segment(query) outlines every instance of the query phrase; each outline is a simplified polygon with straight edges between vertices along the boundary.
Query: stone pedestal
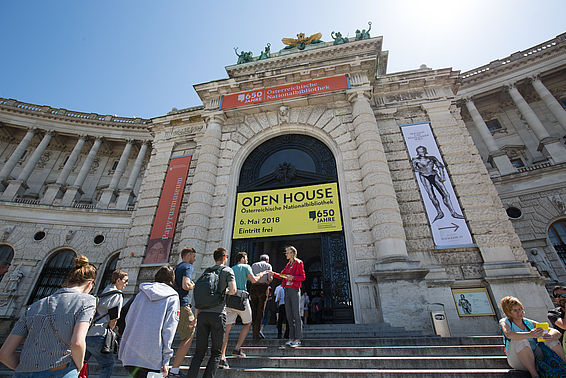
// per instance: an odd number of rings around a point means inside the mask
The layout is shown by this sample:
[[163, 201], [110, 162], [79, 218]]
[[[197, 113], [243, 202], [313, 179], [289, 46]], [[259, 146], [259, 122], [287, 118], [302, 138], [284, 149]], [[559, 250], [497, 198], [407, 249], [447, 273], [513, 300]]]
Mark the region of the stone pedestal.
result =
[[490, 153], [488, 160], [491, 163], [498, 169], [501, 175], [505, 175], [510, 174], [518, 172], [517, 171], [516, 167], [512, 165], [509, 158], [504, 151], [498, 151]]
[[63, 194], [63, 190], [62, 185], [55, 183], [53, 184], [49, 184], [47, 185], [47, 189], [43, 197], [40, 202], [40, 204], [51, 205], [52, 205], [54, 201], [57, 197], [61, 197]]
[[62, 204], [64, 206], [72, 206], [73, 202], [79, 200], [83, 193], [83, 192], [80, 187], [76, 186], [72, 186], [68, 187], [63, 197]]
[[125, 210], [127, 207], [130, 200], [133, 196], [133, 191], [130, 189], [121, 189], [123, 190], [119, 190], [119, 193], [118, 198], [116, 202], [116, 209], [118, 209]]
[[97, 207], [103, 209], [104, 209], [108, 208], [109, 204], [116, 198], [115, 192], [116, 191], [110, 188], [109, 188], [102, 190], [102, 194], [100, 199], [98, 202]]
[[540, 141], [539, 145], [537, 150], [541, 152], [546, 156], [552, 159], [555, 164], [566, 162], [566, 150], [565, 146], [561, 143], [560, 138], [554, 137], [549, 137]]
[[8, 186], [3, 193], [1, 199], [7, 201], [14, 201], [16, 197], [22, 195], [28, 187], [25, 182], [18, 180], [10, 180]]

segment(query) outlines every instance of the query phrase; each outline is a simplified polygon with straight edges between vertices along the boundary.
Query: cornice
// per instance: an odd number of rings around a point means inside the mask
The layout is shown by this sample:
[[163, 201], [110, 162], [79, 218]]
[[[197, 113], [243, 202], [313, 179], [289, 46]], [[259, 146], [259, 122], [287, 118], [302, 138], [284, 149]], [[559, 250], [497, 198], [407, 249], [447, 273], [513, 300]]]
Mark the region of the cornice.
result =
[[38, 105], [23, 102], [13, 99], [0, 98], [0, 111], [6, 113], [17, 114], [38, 119], [47, 119], [68, 124], [94, 125], [106, 128], [133, 130], [131, 129], [144, 130], [148, 130], [148, 125], [152, 121], [147, 119], [137, 118], [120, 117], [109, 115], [100, 115], [96, 113], [85, 113], [54, 108], [48, 106]]
[[483, 66], [461, 73], [460, 77], [462, 81], [462, 85], [467, 87], [475, 85], [482, 82], [491, 80], [495, 77], [507, 74], [519, 70], [543, 60], [547, 60], [550, 58], [564, 56], [566, 49], [566, 32], [553, 39], [522, 51], [514, 53], [507, 57], [493, 61]]
[[259, 88], [265, 88], [310, 80], [359, 72], [365, 72], [373, 83], [378, 69], [384, 71], [387, 59], [387, 52], [381, 52], [382, 36], [372, 39], [357, 41], [335, 46], [328, 42], [319, 47], [278, 56], [267, 59], [227, 67], [230, 78], [194, 85], [195, 90], [206, 104], [224, 95], [242, 92]]

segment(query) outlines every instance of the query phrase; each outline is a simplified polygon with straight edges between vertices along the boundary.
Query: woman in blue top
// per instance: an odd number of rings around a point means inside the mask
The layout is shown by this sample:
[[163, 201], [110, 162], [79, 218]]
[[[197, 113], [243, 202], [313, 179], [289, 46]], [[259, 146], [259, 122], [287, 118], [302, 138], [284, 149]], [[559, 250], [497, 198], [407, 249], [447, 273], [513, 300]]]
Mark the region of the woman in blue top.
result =
[[506, 316], [499, 321], [500, 326], [505, 336], [505, 349], [507, 356], [508, 363], [512, 368], [520, 370], [527, 370], [531, 375], [531, 377], [539, 377], [535, 365], [535, 360], [533, 352], [537, 344], [537, 338], [541, 338], [545, 339], [544, 343], [554, 351], [566, 362], [566, 357], [559, 342], [560, 332], [554, 329], [550, 329], [547, 335], [543, 335], [543, 328], [536, 328], [537, 322], [524, 317], [524, 309], [522, 304], [516, 297], [508, 296], [501, 300], [501, 307]]

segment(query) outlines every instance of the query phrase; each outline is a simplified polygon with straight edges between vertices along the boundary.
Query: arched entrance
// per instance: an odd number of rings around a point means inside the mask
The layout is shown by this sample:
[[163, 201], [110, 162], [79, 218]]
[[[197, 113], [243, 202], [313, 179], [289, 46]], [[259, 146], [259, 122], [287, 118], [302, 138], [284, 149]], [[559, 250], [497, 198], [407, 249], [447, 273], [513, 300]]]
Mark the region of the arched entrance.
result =
[[[307, 278], [303, 285], [312, 299], [316, 295], [322, 296], [324, 304], [323, 322], [332, 323], [353, 323], [354, 319], [345, 241], [343, 231], [298, 234], [268, 237], [252, 237], [244, 239], [232, 239], [232, 256], [241, 251], [247, 251], [251, 263], [257, 261], [262, 253], [270, 254], [270, 261], [275, 271], [281, 271], [287, 263], [283, 253], [286, 245], [296, 246], [300, 258], [305, 264]], [[338, 181], [335, 159], [328, 147], [315, 138], [304, 135], [290, 134], [273, 138], [258, 146], [246, 159], [241, 170], [237, 189], [238, 193], [270, 190], [333, 183]]]
[[31, 304], [36, 301], [52, 294], [58, 290], [64, 282], [67, 276], [73, 267], [73, 260], [76, 256], [76, 253], [70, 249], [62, 249], [51, 256], [43, 268], [35, 287], [27, 304]]

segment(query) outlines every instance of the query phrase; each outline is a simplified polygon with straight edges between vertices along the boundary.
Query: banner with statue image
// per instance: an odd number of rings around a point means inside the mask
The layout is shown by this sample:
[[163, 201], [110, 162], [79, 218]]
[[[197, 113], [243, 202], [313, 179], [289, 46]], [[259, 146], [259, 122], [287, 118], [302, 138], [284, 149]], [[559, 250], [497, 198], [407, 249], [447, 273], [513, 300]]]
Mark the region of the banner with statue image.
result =
[[436, 142], [429, 123], [419, 123], [415, 124], [401, 125], [401, 129], [409, 154], [412, 168], [416, 177], [424, 204], [436, 247], [441, 248], [452, 248], [469, 246], [473, 245], [472, 238], [453, 188], [452, 184]]

